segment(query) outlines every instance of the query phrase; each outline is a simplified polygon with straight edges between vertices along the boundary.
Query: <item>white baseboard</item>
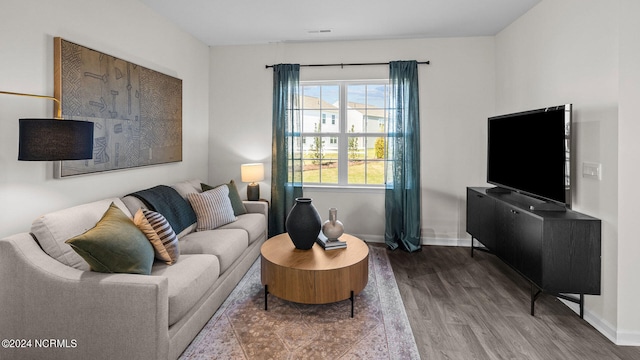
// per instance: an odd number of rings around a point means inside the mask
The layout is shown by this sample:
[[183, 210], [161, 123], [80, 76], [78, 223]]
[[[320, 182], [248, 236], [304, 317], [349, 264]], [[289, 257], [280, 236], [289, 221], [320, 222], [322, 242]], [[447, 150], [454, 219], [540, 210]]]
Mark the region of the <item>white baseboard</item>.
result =
[[[423, 237], [421, 240], [421, 245], [444, 246], [463, 246], [470, 247], [470, 239], [437, 238], [427, 238]], [[351, 234], [365, 241], [373, 243], [384, 243], [384, 236], [380, 235], [358, 234]]]
[[384, 236], [378, 235], [357, 234], [351, 234], [367, 242], [376, 243], [384, 243]]
[[[618, 330], [608, 322], [597, 316], [585, 308], [584, 311], [584, 320], [601, 333], [613, 343], [622, 346], [640, 346], [640, 332], [622, 332]], [[447, 246], [451, 246], [470, 247], [470, 239], [436, 238], [427, 238], [423, 237], [421, 240], [422, 245]], [[368, 242], [377, 243], [384, 243], [384, 236], [378, 235], [358, 234], [353, 235]], [[579, 305], [575, 303], [558, 298], [563, 303], [579, 316]]]
[[614, 342], [616, 345], [625, 346], [640, 346], [640, 332], [618, 332], [617, 339], [618, 340]]
[[[594, 327], [598, 331], [606, 337], [615, 344], [619, 345], [616, 340], [616, 330], [607, 322], [591, 313], [586, 307], [584, 310], [584, 320]], [[559, 300], [579, 316], [580, 308], [578, 304], [568, 301], [564, 299], [558, 298]]]
[[[584, 320], [586, 321], [607, 338], [616, 345], [625, 346], [640, 346], [640, 332], [623, 332], [616, 330], [616, 328], [609, 323], [598, 317], [585, 308], [584, 313]], [[567, 301], [563, 299], [558, 299], [562, 302], [579, 316], [579, 305], [575, 303]]]
[[470, 247], [470, 240], [466, 239], [440, 238], [422, 238], [422, 245], [445, 246], [468, 247]]

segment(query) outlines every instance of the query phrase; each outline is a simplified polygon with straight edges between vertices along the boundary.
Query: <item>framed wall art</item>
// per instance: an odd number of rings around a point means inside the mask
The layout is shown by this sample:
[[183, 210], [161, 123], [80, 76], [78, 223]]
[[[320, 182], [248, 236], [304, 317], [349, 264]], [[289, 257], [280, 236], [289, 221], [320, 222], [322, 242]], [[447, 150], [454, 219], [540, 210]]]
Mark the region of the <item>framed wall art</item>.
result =
[[64, 177], [182, 161], [182, 80], [161, 73], [56, 37], [54, 41], [54, 94], [61, 102], [63, 118], [67, 119], [91, 121], [95, 124], [93, 160], [60, 161], [55, 167], [55, 177]]

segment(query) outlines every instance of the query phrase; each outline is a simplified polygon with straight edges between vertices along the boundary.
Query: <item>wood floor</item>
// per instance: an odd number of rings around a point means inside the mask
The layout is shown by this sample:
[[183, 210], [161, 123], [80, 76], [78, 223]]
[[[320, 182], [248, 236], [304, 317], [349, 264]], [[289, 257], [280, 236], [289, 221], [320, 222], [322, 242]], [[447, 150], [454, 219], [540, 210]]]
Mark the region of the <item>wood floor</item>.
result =
[[410, 254], [400, 250], [388, 251], [389, 256], [420, 354], [422, 359], [436, 360], [443, 359], [582, 359], [614, 360], [619, 359], [640, 359], [640, 347], [630, 347], [616, 346], [553, 296], [543, 294], [536, 300], [536, 317], [530, 316], [530, 285], [523, 278], [493, 255], [478, 251], [470, 258], [470, 248], [454, 247], [424, 246], [422, 251]]

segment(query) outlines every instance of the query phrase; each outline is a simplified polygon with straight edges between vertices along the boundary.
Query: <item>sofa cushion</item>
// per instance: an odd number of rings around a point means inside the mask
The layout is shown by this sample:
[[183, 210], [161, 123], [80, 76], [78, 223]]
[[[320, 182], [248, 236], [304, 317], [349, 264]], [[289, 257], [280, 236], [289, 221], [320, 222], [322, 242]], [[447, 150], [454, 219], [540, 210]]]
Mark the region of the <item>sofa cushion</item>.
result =
[[266, 239], [266, 234], [267, 228], [266, 219], [263, 214], [255, 213], [249, 213], [242, 215], [238, 216], [236, 221], [225, 225], [220, 227], [219, 229], [240, 229], [244, 230], [248, 233], [249, 243], [250, 244], [260, 239]]
[[154, 250], [147, 238], [142, 232], [125, 213], [112, 203], [109, 208], [95, 226], [84, 233], [66, 241], [90, 266], [91, 271], [107, 273], [128, 273], [149, 275], [154, 259]]
[[152, 268], [151, 275], [167, 277], [168, 283], [168, 290], [169, 326], [173, 325], [183, 317], [210, 290], [219, 276], [220, 272], [220, 267], [217, 257], [210, 255], [182, 255], [179, 262], [171, 266], [165, 264], [157, 261]]
[[197, 220], [197, 231], [207, 230], [211, 230], [236, 220], [231, 203], [228, 197], [228, 187], [225, 185], [209, 190], [199, 194], [193, 193], [186, 195], [196, 214]]
[[217, 230], [202, 231], [191, 233], [180, 239], [180, 246], [181, 254], [209, 254], [217, 256], [220, 264], [220, 273], [224, 273], [229, 267], [245, 250], [248, 246], [248, 236], [246, 231], [237, 229], [215, 229]]
[[155, 256], [158, 260], [163, 261], [167, 264], [170, 265], [176, 262], [179, 256], [178, 239], [170, 224], [162, 214], [150, 210], [138, 209], [134, 216], [134, 224], [143, 232], [154, 248]]
[[202, 191], [207, 191], [223, 185], [227, 185], [229, 191], [228, 195], [232, 205], [234, 211], [234, 215], [238, 216], [239, 215], [246, 214], [247, 210], [240, 196], [235, 183], [233, 179], [229, 183], [225, 184], [221, 184], [216, 186], [212, 186], [202, 183], [201, 185]]
[[146, 204], [140, 199], [136, 197], [131, 195], [128, 195], [123, 197], [122, 196], [121, 200], [125, 205], [131, 214], [135, 214], [138, 210], [139, 209], [143, 209], [148, 210], [148, 208]]
[[116, 198], [110, 198], [73, 207], [49, 213], [41, 216], [34, 221], [31, 228], [31, 232], [35, 237], [42, 248], [48, 255], [62, 263], [80, 270], [89, 271], [89, 264], [68, 245], [64, 241], [81, 234], [94, 227], [101, 218], [112, 203], [118, 206], [123, 213], [131, 218], [131, 213], [120, 199]]
[[188, 180], [176, 183], [171, 186], [187, 201], [187, 194], [192, 193], [202, 193], [201, 186], [201, 181], [198, 179], [194, 179], [192, 180]]

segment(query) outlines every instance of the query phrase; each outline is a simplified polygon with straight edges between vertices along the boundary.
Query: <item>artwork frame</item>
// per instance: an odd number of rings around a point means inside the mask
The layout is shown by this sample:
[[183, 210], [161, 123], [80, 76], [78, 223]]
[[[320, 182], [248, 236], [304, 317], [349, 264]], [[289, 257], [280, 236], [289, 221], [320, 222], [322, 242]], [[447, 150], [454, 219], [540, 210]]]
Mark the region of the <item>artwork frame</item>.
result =
[[182, 161], [182, 80], [60, 38], [54, 37], [54, 97], [59, 98], [63, 119], [91, 121], [95, 124], [93, 159], [57, 161], [54, 167], [54, 177], [59, 178], [170, 163]]

